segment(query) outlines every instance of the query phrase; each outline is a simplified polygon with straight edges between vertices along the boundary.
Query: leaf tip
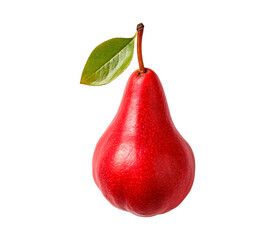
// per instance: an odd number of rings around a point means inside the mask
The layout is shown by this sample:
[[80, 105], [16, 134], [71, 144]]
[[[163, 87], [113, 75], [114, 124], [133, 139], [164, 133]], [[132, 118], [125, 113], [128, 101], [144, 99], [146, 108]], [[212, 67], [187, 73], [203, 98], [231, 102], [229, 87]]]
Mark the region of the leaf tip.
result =
[[89, 85], [91, 84], [88, 84], [84, 76], [82, 75], [80, 80], [80, 84]]

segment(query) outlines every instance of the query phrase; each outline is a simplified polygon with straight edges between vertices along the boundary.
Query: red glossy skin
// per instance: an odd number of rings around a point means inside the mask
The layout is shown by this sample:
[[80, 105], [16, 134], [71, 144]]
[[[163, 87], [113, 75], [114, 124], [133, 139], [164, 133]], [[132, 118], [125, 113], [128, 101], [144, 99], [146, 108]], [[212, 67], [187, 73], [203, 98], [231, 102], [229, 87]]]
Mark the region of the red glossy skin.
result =
[[97, 144], [93, 158], [93, 176], [97, 185], [109, 202], [116, 207], [130, 212], [139, 216], [148, 217], [167, 212], [179, 205], [190, 191], [194, 179], [195, 165], [193, 152], [188, 144], [179, 133], [172, 122], [163, 88], [157, 75], [152, 70], [148, 69], [145, 74], [140, 75], [138, 70], [133, 73], [129, 79], [118, 111], [115, 117]]

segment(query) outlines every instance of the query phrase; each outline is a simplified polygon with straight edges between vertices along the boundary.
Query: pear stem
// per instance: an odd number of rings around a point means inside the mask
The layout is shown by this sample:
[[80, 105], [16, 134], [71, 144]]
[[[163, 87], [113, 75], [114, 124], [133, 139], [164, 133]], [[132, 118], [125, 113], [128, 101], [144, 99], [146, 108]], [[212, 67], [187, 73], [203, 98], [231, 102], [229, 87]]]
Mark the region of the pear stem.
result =
[[137, 25], [137, 53], [139, 66], [139, 70], [141, 74], [146, 73], [146, 69], [144, 67], [142, 53], [142, 39], [144, 27], [145, 26], [141, 23]]

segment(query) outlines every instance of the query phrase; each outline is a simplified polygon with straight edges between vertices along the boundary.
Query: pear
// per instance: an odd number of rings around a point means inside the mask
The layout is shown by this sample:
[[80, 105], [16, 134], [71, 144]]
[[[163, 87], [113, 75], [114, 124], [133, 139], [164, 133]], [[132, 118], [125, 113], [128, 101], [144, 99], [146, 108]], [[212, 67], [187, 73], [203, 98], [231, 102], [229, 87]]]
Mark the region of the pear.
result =
[[164, 213], [174, 208], [180, 204], [189, 192], [193, 184], [195, 167], [194, 156], [190, 147], [180, 134], [175, 127], [170, 115], [168, 106], [162, 85], [158, 77], [155, 72], [147, 68], [145, 74], [140, 74], [139, 70], [135, 71], [129, 78], [119, 109], [115, 117], [97, 144], [93, 158], [93, 174], [95, 182], [106, 198], [111, 203], [116, 207], [130, 212], [139, 216], [152, 216]]
[[194, 156], [191, 148], [177, 130], [171, 118], [165, 94], [161, 83], [156, 73], [152, 70], [148, 68], [144, 68], [141, 53], [141, 39], [143, 28], [138, 31], [138, 54], [140, 69], [133, 72], [127, 83], [121, 103], [117, 113], [113, 120], [105, 132], [99, 140], [96, 146], [93, 157], [93, 175], [95, 182], [107, 200], [113, 205], [118, 208], [132, 213], [138, 216], [149, 217], [165, 213], [175, 208], [182, 202], [189, 192], [193, 184], [195, 171], [195, 165]]

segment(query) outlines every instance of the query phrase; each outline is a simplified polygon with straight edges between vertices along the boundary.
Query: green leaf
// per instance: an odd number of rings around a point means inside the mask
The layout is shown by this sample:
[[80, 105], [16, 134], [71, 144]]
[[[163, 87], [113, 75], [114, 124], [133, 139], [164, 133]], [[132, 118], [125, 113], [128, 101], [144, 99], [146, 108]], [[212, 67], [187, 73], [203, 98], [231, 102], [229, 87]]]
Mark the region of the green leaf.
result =
[[114, 38], [104, 42], [97, 46], [92, 52], [89, 57], [83, 70], [81, 79], [80, 83], [83, 84], [95, 86], [104, 85], [109, 83], [122, 73], [126, 69], [130, 63], [132, 59], [134, 51], [134, 43], [136, 35], [132, 38]]

